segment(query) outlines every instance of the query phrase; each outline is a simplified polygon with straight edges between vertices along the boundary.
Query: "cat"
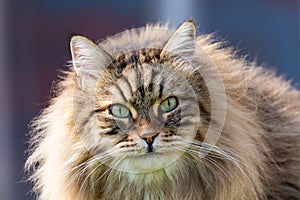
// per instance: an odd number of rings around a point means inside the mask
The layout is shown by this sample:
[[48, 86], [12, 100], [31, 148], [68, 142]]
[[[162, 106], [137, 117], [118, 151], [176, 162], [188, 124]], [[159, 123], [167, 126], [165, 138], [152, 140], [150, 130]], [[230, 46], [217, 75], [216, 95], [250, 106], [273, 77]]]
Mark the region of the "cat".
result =
[[76, 35], [71, 38], [70, 46], [72, 58], [70, 70], [63, 72], [48, 106], [32, 121], [30, 145], [25, 169], [34, 185], [33, 191], [39, 200], [157, 199], [254, 200], [273, 199], [277, 200], [300, 199], [300, 92], [288, 82], [273, 72], [237, 56], [233, 49], [225, 48], [222, 42], [215, 41], [212, 35], [197, 36], [194, 20], [187, 20], [175, 30], [169, 29], [167, 25], [148, 25], [142, 28], [128, 30], [106, 39], [98, 44], [83, 36]]

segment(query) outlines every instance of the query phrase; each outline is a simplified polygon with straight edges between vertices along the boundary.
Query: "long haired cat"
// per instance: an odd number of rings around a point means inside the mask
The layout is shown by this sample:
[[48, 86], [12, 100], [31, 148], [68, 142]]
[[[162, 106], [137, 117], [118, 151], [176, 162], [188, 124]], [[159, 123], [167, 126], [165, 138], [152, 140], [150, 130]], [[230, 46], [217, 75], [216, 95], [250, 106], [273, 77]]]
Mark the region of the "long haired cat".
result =
[[39, 200], [71, 200], [162, 199], [186, 200], [191, 199], [215, 200], [274, 199], [279, 200], [300, 199], [300, 92], [274, 73], [234, 55], [233, 49], [223, 48], [221, 43], [214, 41], [210, 35], [196, 37], [196, 30], [193, 20], [187, 20], [176, 30], [172, 30], [162, 25], [151, 25], [138, 29], [132, 29], [108, 38], [97, 44], [82, 36], [75, 36], [71, 38], [72, 69], [64, 73], [55, 90], [55, 97], [51, 99], [50, 104], [32, 123], [31, 145], [26, 167], [34, 186], [34, 191]]

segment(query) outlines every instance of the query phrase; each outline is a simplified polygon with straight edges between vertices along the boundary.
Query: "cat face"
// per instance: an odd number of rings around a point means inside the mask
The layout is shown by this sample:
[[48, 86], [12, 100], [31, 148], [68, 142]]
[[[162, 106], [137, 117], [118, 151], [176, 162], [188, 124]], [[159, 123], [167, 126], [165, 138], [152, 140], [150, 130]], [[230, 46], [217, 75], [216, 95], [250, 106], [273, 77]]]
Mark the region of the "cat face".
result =
[[[200, 120], [199, 96], [206, 95], [206, 91], [201, 91], [197, 83], [195, 91], [192, 79], [198, 78], [200, 85], [202, 80], [200, 75], [193, 72], [192, 58], [195, 33], [194, 26], [190, 21], [178, 29], [162, 49], [150, 48], [137, 49], [127, 52], [122, 52], [116, 55], [110, 55], [87, 39], [79, 36], [72, 39], [71, 44], [73, 59], [73, 64], [77, 73], [79, 86], [75, 91], [74, 100], [74, 115], [77, 131], [89, 152], [105, 164], [119, 170], [137, 173], [156, 170], [168, 166], [180, 158], [198, 133], [198, 128]], [[90, 110], [87, 114], [86, 110]]]
[[[106, 80], [100, 81], [97, 88], [95, 104], [97, 109], [95, 110], [98, 121], [104, 131], [99, 135], [102, 139], [101, 143], [106, 143], [112, 149], [117, 149], [118, 156], [122, 155], [129, 166], [137, 160], [137, 171], [146, 170], [155, 170], [170, 164], [183, 152], [184, 145], [183, 140], [190, 140], [195, 136], [197, 128], [199, 116], [199, 112], [195, 95], [192, 88], [184, 77], [162, 64], [146, 64], [137, 65], [122, 73], [125, 73], [113, 83], [108, 84]], [[101, 87], [104, 85], [110, 85], [110, 87]]]

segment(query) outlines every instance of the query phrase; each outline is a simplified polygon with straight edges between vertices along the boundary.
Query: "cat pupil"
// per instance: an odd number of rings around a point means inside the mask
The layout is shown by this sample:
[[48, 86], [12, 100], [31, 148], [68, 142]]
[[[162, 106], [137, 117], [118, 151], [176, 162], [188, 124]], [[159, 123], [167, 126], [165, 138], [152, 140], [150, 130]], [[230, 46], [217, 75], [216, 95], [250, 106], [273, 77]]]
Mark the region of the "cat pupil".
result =
[[114, 104], [110, 106], [109, 109], [110, 114], [116, 117], [120, 118], [124, 118], [128, 117], [130, 111], [125, 107], [121, 105], [118, 104]]
[[170, 97], [161, 103], [161, 107], [164, 112], [169, 112], [175, 109], [178, 105], [178, 101], [176, 97]]

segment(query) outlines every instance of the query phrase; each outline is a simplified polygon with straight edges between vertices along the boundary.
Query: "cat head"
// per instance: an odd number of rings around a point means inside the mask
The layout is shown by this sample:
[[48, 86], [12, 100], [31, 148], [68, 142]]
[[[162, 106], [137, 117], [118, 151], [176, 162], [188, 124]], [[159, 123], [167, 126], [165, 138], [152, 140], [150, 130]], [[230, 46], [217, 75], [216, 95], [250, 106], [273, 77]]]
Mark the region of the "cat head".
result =
[[[73, 113], [76, 131], [87, 150], [101, 163], [118, 170], [139, 173], [161, 169], [175, 162], [183, 156], [191, 143], [196, 140], [202, 141], [207, 132], [211, 115], [211, 98], [206, 81], [198, 70], [201, 64], [197, 59], [196, 36], [196, 29], [193, 21], [186, 21], [176, 31], [168, 36], [157, 45], [150, 42], [152, 36], [147, 36], [150, 40], [143, 38], [143, 43], [135, 42], [140, 38], [133, 38], [135, 43], [121, 50], [117, 50], [118, 44], [110, 45], [104, 42], [97, 45], [90, 40], [82, 36], [74, 36], [71, 40], [72, 63], [77, 76], [77, 87], [74, 91], [73, 102]], [[146, 33], [136, 33], [135, 37], [145, 37]], [[131, 37], [135, 34], [126, 35], [126, 33], [122, 36]]]

